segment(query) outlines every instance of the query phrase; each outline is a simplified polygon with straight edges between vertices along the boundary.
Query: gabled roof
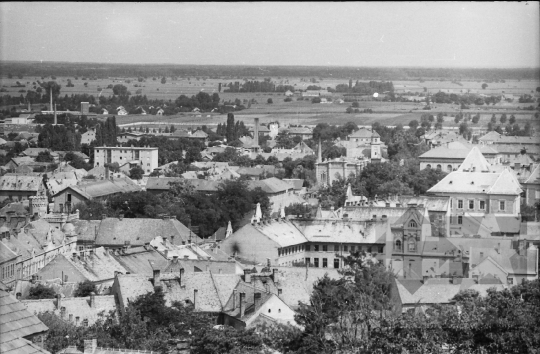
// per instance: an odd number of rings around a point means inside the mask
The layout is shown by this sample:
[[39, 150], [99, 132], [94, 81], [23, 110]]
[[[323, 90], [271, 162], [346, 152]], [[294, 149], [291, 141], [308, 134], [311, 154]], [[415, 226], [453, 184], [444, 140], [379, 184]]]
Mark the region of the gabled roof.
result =
[[480, 141], [488, 141], [499, 140], [497, 139], [502, 135], [495, 131], [491, 131], [486, 134], [478, 139]]
[[[126, 241], [130, 241], [131, 246], [147, 244], [157, 236], [168, 237], [174, 245], [181, 245], [183, 241], [187, 243], [190, 237], [190, 230], [176, 219], [161, 219], [139, 218], [124, 218], [121, 220], [117, 218], [104, 218], [101, 222], [96, 239], [96, 245], [124, 245]], [[200, 238], [191, 232], [193, 242], [199, 242]]]
[[363, 138], [380, 137], [380, 136], [376, 131], [372, 131], [371, 129], [364, 128], [360, 128], [360, 129], [354, 132], [348, 136], [348, 139], [357, 138]]
[[23, 338], [37, 334], [46, 332], [48, 329], [38, 318], [27, 310], [24, 305], [11, 295], [4, 290], [0, 290], [0, 352], [3, 353], [15, 354], [48, 353], [48, 352], [32, 344]]
[[43, 184], [42, 181], [42, 177], [36, 176], [14, 175], [16, 176], [10, 175], [12, 176], [4, 176], [0, 177], [0, 190], [7, 191], [20, 191], [37, 192], [42, 189]]
[[523, 191], [514, 175], [505, 169], [502, 173], [467, 172], [454, 171], [446, 176], [434, 186], [427, 191], [429, 193], [467, 193], [490, 194], [497, 194], [518, 195]]

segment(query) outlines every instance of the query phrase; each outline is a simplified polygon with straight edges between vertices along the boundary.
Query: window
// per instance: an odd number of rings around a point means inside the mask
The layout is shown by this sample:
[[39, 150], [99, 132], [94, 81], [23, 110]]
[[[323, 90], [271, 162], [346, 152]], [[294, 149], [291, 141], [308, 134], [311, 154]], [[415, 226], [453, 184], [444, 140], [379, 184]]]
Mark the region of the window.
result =
[[351, 245], [350, 248], [350, 252], [355, 252], [356, 248], [355, 245]]
[[450, 198], [450, 206], [452, 209], [453, 205], [453, 200], [454, 199]]
[[505, 201], [500, 201], [499, 207], [500, 211], [504, 211], [505, 209]]
[[338, 244], [335, 244], [334, 246], [334, 250], [335, 252], [339, 252], [340, 249]]
[[417, 223], [413, 220], [412, 219], [409, 223], [409, 227], [411, 228], [415, 228], [417, 227]]
[[323, 258], [323, 262], [322, 264], [323, 268], [327, 268], [328, 266], [328, 260], [327, 258]]
[[479, 209], [481, 210], [485, 210], [485, 201], [481, 200], [479, 203]]
[[429, 169], [431, 169], [431, 165], [429, 164], [427, 164], [426, 168]]
[[308, 243], [305, 247], [306, 251], [310, 251], [310, 247], [311, 248], [309, 244]]
[[436, 170], [442, 170], [442, 167], [439, 163], [436, 168], [438, 169]]
[[458, 200], [458, 209], [463, 209], [463, 200], [459, 199], [461, 200]]
[[315, 267], [319, 267], [319, 258], [314, 258], [314, 265]]
[[348, 252], [348, 246], [347, 245], [343, 245], [343, 250], [344, 252]]
[[314, 251], [318, 252], [319, 250], [319, 245], [314, 245]]
[[384, 251], [384, 246], [379, 246], [378, 249], [378, 253], [381, 253], [381, 255]]
[[450, 172], [452, 172], [452, 166], [450, 165], [447, 166], [447, 171]]
[[308, 257], [306, 258], [305, 259], [305, 263], [309, 265], [310, 263], [311, 262], [309, 257]]
[[474, 209], [474, 200], [470, 200], [468, 201], [469, 205], [468, 204], [469, 209]]
[[415, 251], [416, 249], [416, 244], [414, 240], [414, 239], [411, 238], [408, 242], [408, 251]]
[[458, 224], [461, 225], [463, 224], [463, 217], [462, 216], [458, 216]]
[[338, 258], [334, 259], [334, 268], [338, 269], [339, 267], [339, 263], [340, 263]]
[[323, 251], [326, 252], [328, 251], [328, 246], [327, 245], [323, 245], [322, 248]]
[[402, 244], [400, 240], [397, 240], [395, 243], [395, 250], [400, 251], [402, 250]]
[[508, 279], [507, 277], [507, 283], [509, 284], [513, 284], [513, 278], [509, 277]]

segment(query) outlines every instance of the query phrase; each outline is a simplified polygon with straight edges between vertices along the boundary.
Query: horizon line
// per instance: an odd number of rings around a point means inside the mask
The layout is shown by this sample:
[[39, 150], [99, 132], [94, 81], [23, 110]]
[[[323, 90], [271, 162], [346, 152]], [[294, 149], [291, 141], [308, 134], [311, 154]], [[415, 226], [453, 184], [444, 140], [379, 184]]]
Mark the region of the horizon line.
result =
[[256, 66], [267, 67], [311, 67], [315, 68], [319, 67], [324, 68], [407, 68], [430, 69], [498, 69], [502, 70], [523, 69], [531, 69], [540, 70], [540, 66], [536, 67], [530, 66], [502, 67], [498, 66], [488, 66], [484, 67], [474, 66], [423, 66], [403, 65], [387, 66], [365, 65], [361, 66], [347, 65], [311, 65], [289, 64], [276, 65], [258, 64], [190, 64], [168, 63], [123, 63], [119, 62], [115, 63], [109, 62], [96, 62], [74, 61], [53, 61], [31, 60], [0, 60], [0, 63], [58, 63], [81, 64], [115, 65], [146, 65], [150, 66], [155, 65], [195, 66], [248, 67]]

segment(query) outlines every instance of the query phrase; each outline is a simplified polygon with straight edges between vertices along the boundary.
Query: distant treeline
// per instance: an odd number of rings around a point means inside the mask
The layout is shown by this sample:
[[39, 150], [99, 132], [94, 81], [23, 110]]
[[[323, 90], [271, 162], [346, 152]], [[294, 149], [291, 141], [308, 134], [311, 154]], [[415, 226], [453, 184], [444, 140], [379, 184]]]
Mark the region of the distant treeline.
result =
[[224, 92], [285, 92], [289, 90], [294, 93], [295, 89], [293, 85], [277, 85], [268, 78], [263, 81], [252, 80], [241, 83], [238, 81], [234, 82], [224, 85], [225, 89]]
[[227, 77], [240, 79], [258, 77], [294, 77], [346, 79], [351, 78], [365, 80], [375, 79], [380, 80], [435, 79], [446, 79], [460, 81], [469, 79], [482, 80], [525, 80], [540, 79], [540, 68], [491, 69], [465, 68], [407, 68], [391, 67], [387, 68], [367, 67], [335, 67], [313, 66], [242, 66], [210, 65], [164, 65], [154, 64], [150, 65], [132, 64], [86, 63], [42, 62], [0, 62], [0, 72], [4, 75], [39, 77], [55, 76], [96, 78], [119, 77], [178, 77], [182, 78], [195, 77], [222, 78]]

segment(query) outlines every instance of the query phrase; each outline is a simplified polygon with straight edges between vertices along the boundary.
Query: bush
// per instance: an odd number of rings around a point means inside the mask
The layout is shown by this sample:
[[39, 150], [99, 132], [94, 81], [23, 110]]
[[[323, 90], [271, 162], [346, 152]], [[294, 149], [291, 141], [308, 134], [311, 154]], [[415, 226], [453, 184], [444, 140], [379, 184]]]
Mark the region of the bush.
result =
[[85, 280], [84, 282], [79, 282], [76, 291], [74, 292], [74, 296], [77, 297], [85, 297], [89, 296], [92, 292], [95, 293], [97, 292], [96, 286], [93, 282], [89, 280]]
[[273, 104], [273, 102], [272, 98], [268, 98], [267, 103], [269, 104]]
[[310, 101], [314, 104], [317, 103], [321, 103], [321, 99], [319, 97], [315, 97]]
[[284, 102], [291, 102], [292, 100], [292, 98], [290, 97], [288, 97], [284, 99]]
[[52, 299], [56, 297], [56, 295], [55, 291], [51, 288], [47, 287], [42, 284], [37, 284], [39, 285], [30, 288], [28, 299]]

